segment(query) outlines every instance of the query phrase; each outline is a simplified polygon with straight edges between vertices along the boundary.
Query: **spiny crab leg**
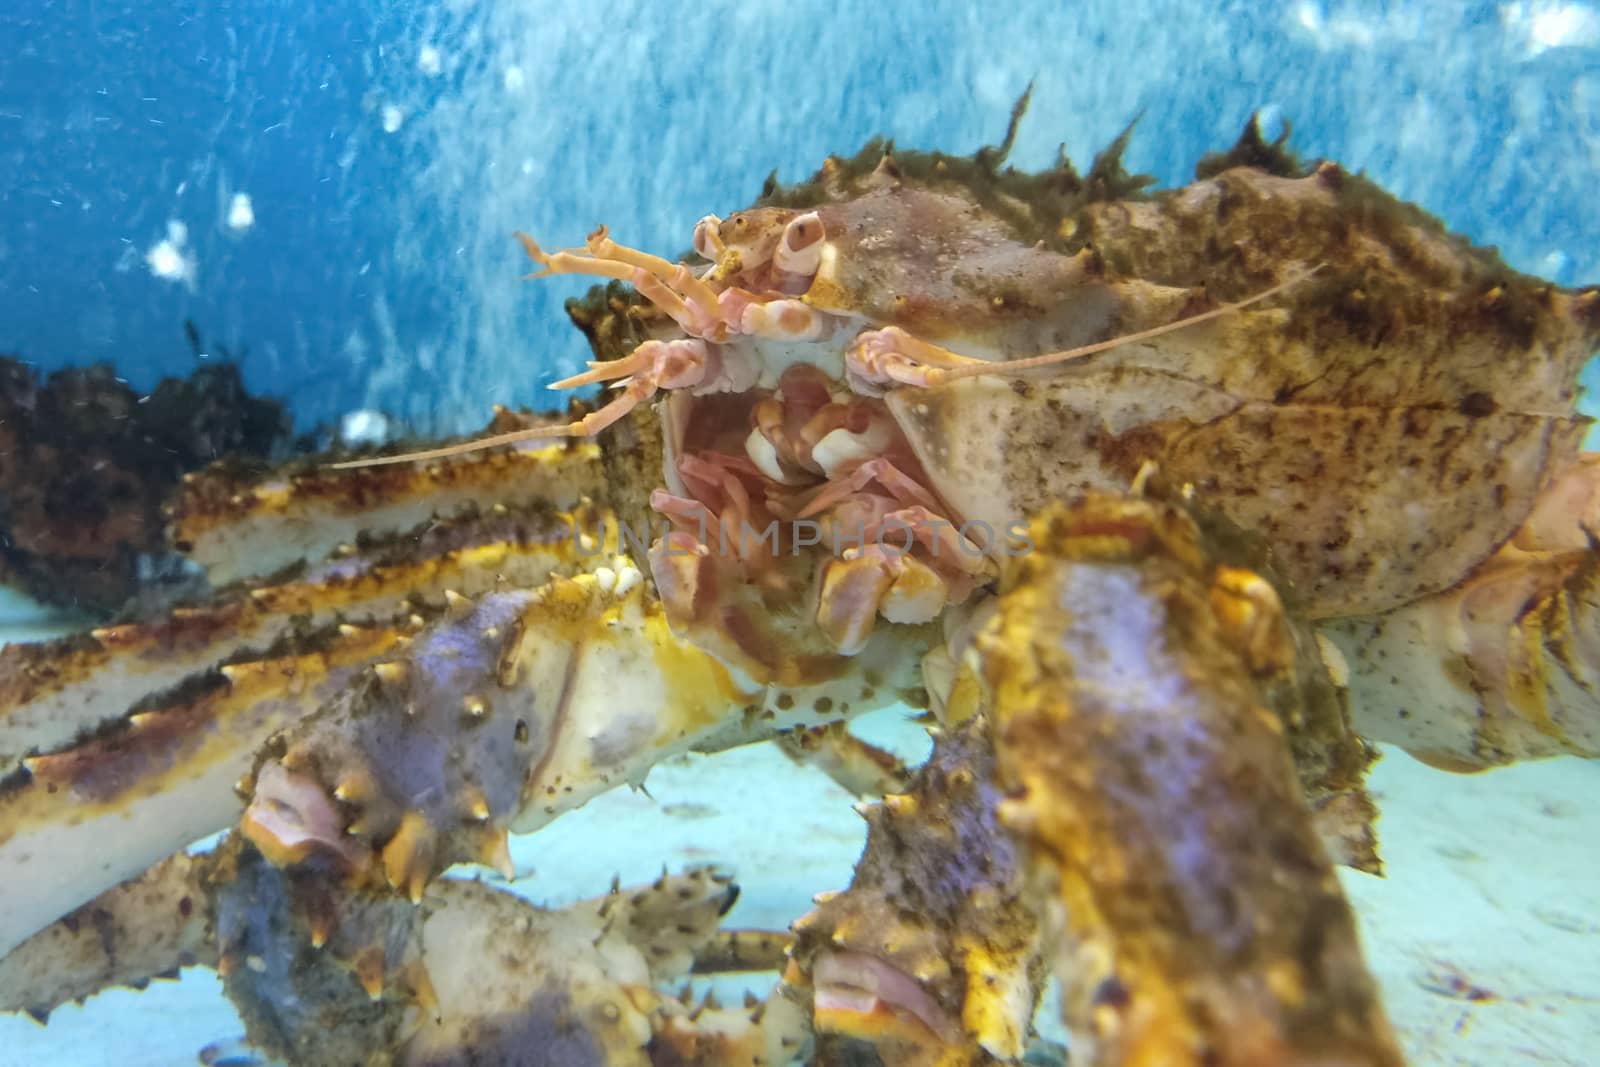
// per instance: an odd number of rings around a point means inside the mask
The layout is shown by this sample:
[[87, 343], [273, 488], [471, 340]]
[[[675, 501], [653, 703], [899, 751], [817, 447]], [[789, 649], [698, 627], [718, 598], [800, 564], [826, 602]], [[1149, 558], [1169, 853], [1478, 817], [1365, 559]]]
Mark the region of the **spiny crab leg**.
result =
[[24, 1010], [42, 1023], [56, 1007], [120, 984], [139, 986], [193, 964], [215, 968], [249, 1030], [247, 1048], [308, 1067], [381, 1062], [403, 1067], [450, 1062], [526, 1063], [529, 1052], [583, 1046], [585, 1064], [644, 1067], [653, 1060], [646, 1047], [661, 1040], [688, 1051], [725, 1030], [737, 1034], [744, 1058], [717, 1063], [786, 1062], [803, 1051], [808, 1032], [802, 1014], [746, 1009], [703, 1034], [700, 1012], [666, 994], [665, 987], [715, 964], [753, 962], [768, 970], [788, 939], [754, 931], [722, 931], [719, 923], [740, 895], [731, 875], [703, 866], [627, 888], [614, 881], [608, 893], [558, 910], [541, 908], [510, 892], [467, 880], [446, 879], [429, 889], [424, 909], [378, 894], [335, 895], [320, 878], [274, 868], [234, 834], [214, 851], [199, 855], [178, 854], [41, 932], [0, 962], [0, 1010]]
[[1093, 494], [1074, 506], [1053, 505], [1031, 525], [1034, 552], [1008, 560], [997, 609], [968, 653], [993, 715], [998, 777], [1007, 794], [997, 814], [1021, 847], [1028, 880], [1040, 895], [1075, 1061], [1088, 1066], [1317, 1063], [1396, 1067], [1403, 1063], [1374, 981], [1363, 965], [1354, 916], [1316, 829], [1285, 735], [1307, 705], [1298, 698], [1270, 712], [1265, 680], [1279, 674], [1267, 656], [1259, 671], [1245, 652], [1259, 620], [1237, 610], [1238, 577], [1206, 561], [1193, 521], [1174, 507]]
[[1057, 365], [1127, 345], [1146, 341], [1231, 314], [1292, 288], [1321, 269], [1320, 264], [1285, 281], [1239, 301], [1169, 323], [1079, 347], [1016, 360], [994, 361], [968, 357], [917, 338], [894, 326], [862, 333], [846, 354], [847, 369], [865, 383], [878, 387], [896, 384], [928, 388], [966, 378], [990, 375], [1010, 375], [1016, 372]]
[[[359, 883], [389, 886], [417, 899], [434, 877], [456, 862], [500, 863], [507, 831], [528, 833], [612, 786], [641, 781], [653, 765], [674, 754], [766, 740], [781, 730], [836, 719], [835, 707], [863, 710], [893, 700], [890, 677], [910, 684], [927, 637], [919, 628], [882, 631], [865, 652], [860, 673], [835, 668], [787, 691], [735, 680], [719, 660], [676, 637], [636, 569], [619, 562], [618, 567], [551, 582], [537, 589], [495, 593], [457, 606], [397, 655], [377, 664], [317, 713], [286, 732], [256, 771], [252, 808], [242, 827], [263, 854], [290, 865], [314, 856], [337, 857]], [[882, 684], [876, 691], [864, 681], [876, 670]]]
[[[866, 845], [848, 889], [818, 894], [815, 908], [792, 925], [796, 935], [784, 982], [811, 1002], [820, 1063], [870, 1061], [833, 1046], [855, 1041], [872, 1046], [885, 1066], [1017, 1063], [1024, 1052], [1045, 976], [1039, 920], [1024, 881], [1019, 851], [998, 823], [997, 808], [1005, 797], [994, 782], [994, 758], [987, 719], [978, 716], [934, 733], [934, 750], [914, 778], [875, 803], [855, 807], [868, 824]], [[957, 870], [965, 892], [942, 892]]]

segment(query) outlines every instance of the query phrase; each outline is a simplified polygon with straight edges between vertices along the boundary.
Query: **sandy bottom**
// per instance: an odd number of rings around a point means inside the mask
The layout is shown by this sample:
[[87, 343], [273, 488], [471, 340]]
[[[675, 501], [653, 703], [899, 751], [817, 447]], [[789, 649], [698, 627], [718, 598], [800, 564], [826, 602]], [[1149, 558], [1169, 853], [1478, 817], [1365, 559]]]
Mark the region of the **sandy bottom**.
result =
[[[1381, 879], [1345, 871], [1345, 883], [1360, 914], [1367, 951], [1413, 1065], [1504, 1067], [1511, 1064], [1589, 1065], [1600, 1037], [1600, 764], [1560, 759], [1470, 777], [1434, 771], [1397, 751], [1387, 751], [1370, 782], [1384, 813], [1380, 826], [1389, 874]], [[814, 892], [846, 886], [865, 835], [848, 795], [816, 771], [796, 767], [769, 745], [662, 765], [650, 775], [645, 792], [615, 791], [535, 835], [513, 842], [520, 891], [537, 902], [557, 905], [604, 891], [615, 873], [625, 882], [651, 880], [662, 868], [716, 862], [736, 874], [743, 894], [727, 920], [733, 926], [780, 928], [808, 909]], [[210, 971], [191, 970], [178, 982], [155, 982], [145, 992], [108, 991], [80, 1007], [62, 1007], [44, 1028], [21, 1016], [0, 1017], [0, 1065], [70, 1064], [163, 1067], [195, 1064], [202, 1047], [238, 1036], [243, 1030]], [[861, 721], [859, 733], [915, 759], [928, 748], [924, 732], [891, 711]], [[0, 642], [37, 634], [37, 621], [0, 602]]]

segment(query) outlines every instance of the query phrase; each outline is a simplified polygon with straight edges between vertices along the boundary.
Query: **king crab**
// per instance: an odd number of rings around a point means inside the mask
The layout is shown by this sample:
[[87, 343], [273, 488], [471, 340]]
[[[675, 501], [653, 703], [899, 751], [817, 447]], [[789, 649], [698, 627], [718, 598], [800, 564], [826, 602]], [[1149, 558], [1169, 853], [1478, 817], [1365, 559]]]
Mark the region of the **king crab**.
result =
[[[1004, 987], [1042, 958], [1064, 979], [1066, 1022], [1091, 1063], [1399, 1062], [1329, 872], [1331, 860], [1377, 869], [1361, 731], [1462, 769], [1597, 746], [1592, 472], [1574, 406], [1576, 373], [1600, 336], [1600, 298], [1524, 279], [1335, 167], [1232, 167], [1157, 200], [1117, 200], [1117, 160], [1103, 157], [1086, 183], [1065, 165], [1039, 176], [999, 170], [1004, 151], [965, 160], [915, 154], [830, 162], [810, 185], [694, 230], [703, 266], [671, 263], [594, 234], [582, 250], [525, 249], [542, 270], [630, 282], [637, 294], [581, 313], [602, 358], [561, 387], [612, 382], [611, 401], [572, 420], [521, 425], [469, 443], [236, 485], [221, 471], [192, 479], [176, 505], [174, 538], [224, 586], [213, 600], [47, 646], [7, 650], [0, 662], [0, 861], [0, 944], [12, 1007], [48, 1012], [32, 989], [93, 990], [70, 960], [34, 948], [73, 929], [73, 908], [121, 906], [118, 886], [205, 834], [238, 824], [241, 862], [221, 863], [205, 891], [225, 895], [244, 870], [278, 872], [325, 918], [373, 905], [402, 928], [452, 864], [507, 865], [506, 834], [528, 832], [668, 757], [813, 730], [903, 698], [950, 725], [992, 721], [1003, 830], [1022, 852], [1024, 912], [1043, 918], [1039, 953], [1010, 956]], [[818, 1030], [849, 1029], [882, 1006], [899, 1020], [878, 1051], [934, 1048], [951, 1063], [1018, 1055], [1017, 1029], [957, 1026], [949, 988], [898, 967], [888, 947], [817, 960], [801, 936], [784, 999], [810, 1005]], [[1329, 960], [1295, 959], [1218, 921], [1194, 954], [1171, 950], [1227, 899], [1278, 932], [1321, 930]], [[1138, 697], [1102, 727], [1109, 749], [1078, 745], [1074, 709], [1106, 656]], [[1310, 916], [1235, 828], [1269, 825], [1328, 907]], [[1167, 835], [1155, 767], [1189, 750], [1176, 803], [1201, 814]], [[873, 761], [835, 730], [819, 729], [827, 765], [846, 778]], [[639, 559], [622, 532], [652, 513], [667, 525]], [[1388, 657], [1441, 665], [1386, 688]], [[1097, 591], [1092, 635], [1076, 593], [1028, 608], [1054, 588]], [[355, 977], [383, 1000], [393, 975], [368, 963]], [[356, 961], [378, 926], [343, 918]], [[271, 942], [260, 965], [274, 975], [297, 943]], [[1182, 676], [1208, 710], [1178, 717]], [[292, 573], [258, 577], [293, 559], [326, 557]], [[949, 866], [925, 843], [927, 882]], [[997, 1010], [970, 991], [958, 1013]], [[1171, 672], [1197, 654], [1216, 672]], [[403, 996], [428, 999], [413, 974]]]

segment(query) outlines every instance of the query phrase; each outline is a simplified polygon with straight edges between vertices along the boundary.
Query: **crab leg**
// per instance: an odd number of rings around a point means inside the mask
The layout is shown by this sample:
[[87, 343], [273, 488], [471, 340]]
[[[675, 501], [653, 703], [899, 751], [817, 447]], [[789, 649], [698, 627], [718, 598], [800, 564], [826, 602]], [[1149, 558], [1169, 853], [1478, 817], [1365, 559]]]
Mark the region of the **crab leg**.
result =
[[[352, 877], [385, 883], [417, 899], [433, 877], [455, 862], [498, 862], [507, 832], [529, 832], [613, 786], [642, 781], [652, 765], [675, 754], [748, 743], [890, 702], [913, 682], [926, 635], [920, 628], [885, 628], [854, 664], [839, 658], [829, 671], [786, 689], [736, 681], [719, 661], [674, 636], [661, 609], [630, 565], [525, 591], [491, 594], [461, 608], [286, 736], [259, 771], [243, 830], [263, 852], [291, 865], [306, 857], [308, 842], [346, 860]], [[268, 765], [287, 772], [263, 777]]]
[[26, 1010], [42, 1021], [55, 1006], [119, 984], [141, 985], [193, 964], [216, 967], [247, 1026], [252, 1047], [301, 1065], [370, 1063], [374, 1054], [393, 1064], [506, 1061], [535, 1047], [546, 1053], [580, 1047], [581, 1063], [597, 1067], [647, 1067], [652, 1036], [667, 1029], [683, 1038], [686, 1014], [656, 989], [687, 975], [718, 936], [719, 921], [739, 896], [730, 876], [711, 868], [696, 868], [633, 888], [614, 884], [608, 893], [557, 911], [538, 908], [512, 894], [472, 882], [446, 880], [429, 889], [425, 908], [362, 892], [341, 896], [308, 872], [283, 872], [232, 836], [211, 854], [175, 856], [141, 878], [119, 886], [40, 934], [0, 963], [0, 1010]]
[[[465, 462], [346, 472], [347, 464], [336, 464], [248, 484], [226, 466], [187, 476], [174, 504], [169, 536], [176, 547], [205, 569], [213, 586], [220, 587], [243, 578], [267, 575], [304, 560], [320, 560], [358, 538], [402, 534], [452, 516], [464, 508], [489, 513], [494, 506], [536, 505], [559, 510], [575, 508], [584, 497], [599, 497], [606, 486], [598, 448], [588, 444], [562, 445], [486, 454]], [[438, 451], [443, 455], [464, 446], [451, 446]]]
[[[675, 638], [636, 570], [624, 564], [528, 590], [452, 599], [442, 619], [409, 641], [398, 632], [343, 629], [335, 642], [307, 656], [230, 667], [224, 686], [134, 722], [102, 743], [31, 762], [31, 777], [0, 796], [0, 860], [13, 875], [0, 883], [0, 955], [77, 904], [200, 837], [222, 828], [238, 811], [234, 780], [254, 781], [243, 829], [264, 853], [289, 866], [337, 861], [356, 884], [389, 885], [416, 899], [435, 875], [458, 861], [504, 866], [506, 831], [528, 832], [617, 784], [642, 781], [653, 764], [678, 752], [720, 750], [886, 704], [917, 684], [916, 663], [928, 640], [923, 628], [885, 628], [859, 658], [786, 689], [735, 682], [720, 662]], [[247, 773], [263, 741], [282, 732], [252, 776]]]
[[563, 389], [617, 379], [623, 391], [601, 408], [573, 422], [523, 431], [520, 440], [536, 437], [592, 437], [656, 395], [657, 389], [685, 389], [699, 384], [705, 377], [710, 357], [706, 353], [706, 341], [685, 341], [645, 341], [629, 357], [609, 363], [589, 363], [590, 370], [556, 382], [549, 389]]
[[1073, 508], [1055, 505], [1033, 524], [1034, 553], [1016, 558], [1004, 576], [999, 611], [976, 640], [974, 660], [993, 707], [1001, 782], [1011, 792], [1000, 817], [1023, 845], [1029, 877], [1046, 912], [1075, 1060], [1106, 1067], [1152, 1063], [1230, 1067], [1268, 1063], [1328, 1063], [1388, 1067], [1402, 1062], [1372, 978], [1362, 963], [1353, 915], [1315, 830], [1284, 739], [1284, 721], [1267, 709], [1256, 671], [1240, 650], [1260, 628], [1234, 597], [1241, 584], [1229, 579], [1220, 596], [1191, 522], [1174, 508], [1094, 495]]
[[[848, 890], [819, 894], [814, 909], [794, 923], [796, 942], [784, 981], [811, 1001], [819, 1048], [831, 1057], [820, 1062], [880, 1062], [890, 1067], [1011, 1062], [1022, 1056], [1045, 977], [1039, 919], [1025, 893], [1019, 852], [998, 823], [997, 810], [1003, 796], [996, 785], [988, 722], [980, 716], [936, 734], [933, 753], [905, 790], [857, 807], [869, 825], [866, 846]], [[861, 1056], [855, 1046], [868, 1046], [873, 1056]]]
[[707, 360], [705, 343], [695, 339], [669, 342], [645, 341], [628, 356], [618, 360], [589, 363], [589, 371], [552, 383], [551, 389], [566, 389], [633, 376], [645, 377], [658, 388], [692, 387], [703, 377]]
[[553, 573], [572, 573], [582, 561], [578, 529], [595, 525], [589, 516], [575, 513], [527, 512], [500, 507], [483, 516], [468, 516], [429, 524], [424, 530], [388, 539], [374, 539], [365, 557], [342, 556], [313, 566], [289, 581], [233, 591], [211, 604], [176, 609], [164, 618], [95, 629], [89, 633], [44, 643], [9, 646], [0, 651], [0, 777], [14, 770], [21, 756], [52, 752], [120, 717], [132, 703], [160, 693], [221, 664], [248, 662], [290, 635], [325, 628], [342, 621], [405, 621], [413, 612], [441, 608], [450, 592], [471, 597], [506, 582], [535, 586]]
[[684, 265], [619, 244], [610, 239], [607, 228], [603, 226], [588, 238], [587, 246], [591, 254], [598, 258], [624, 263], [643, 271], [682, 293], [692, 305], [708, 310], [717, 307], [718, 292], [691, 272]]
[[912, 774], [896, 755], [854, 736], [846, 723], [840, 722], [809, 729], [796, 730], [778, 738], [779, 748], [796, 763], [814, 766], [851, 794], [863, 797], [904, 791]]
[[1448, 770], [1473, 771], [1522, 760], [1566, 753], [1600, 757], [1600, 556], [1593, 539], [1600, 526], [1600, 453], [1583, 453], [1540, 495], [1531, 514], [1510, 540], [1451, 589], [1377, 616], [1331, 620], [1321, 626], [1346, 659], [1363, 733], [1402, 747], [1421, 760]]
[[897, 468], [887, 459], [878, 458], [865, 461], [848, 473], [829, 482], [799, 513], [802, 518], [816, 515], [862, 491], [874, 481], [882, 485], [897, 501], [906, 506], [920, 506], [931, 512], [938, 512], [941, 508], [938, 502], [927, 490]]
[[43, 1024], [55, 1008], [119, 985], [142, 988], [155, 978], [175, 978], [180, 967], [216, 964], [207, 881], [212, 869], [210, 857], [178, 853], [135, 878], [109, 890], [38, 933], [0, 959], [0, 1012], [21, 1011]]
[[333, 895], [314, 869], [283, 871], [240, 847], [231, 874], [215, 895], [217, 939], [225, 988], [244, 1018], [255, 1046], [307, 1067], [363, 1062], [376, 1050], [403, 1066], [454, 1062], [519, 1062], [533, 1049], [554, 1060], [603, 1067], [644, 1067], [663, 998], [656, 988], [688, 973], [699, 945], [711, 939], [739, 892], [728, 875], [704, 867], [635, 887], [614, 886], [604, 896], [557, 911], [537, 908], [515, 895], [472, 881], [445, 879], [430, 888], [421, 909], [387, 895]]
[[[43, 753], [25, 760], [25, 772], [0, 788], [0, 859], [18, 875], [0, 882], [0, 955], [44, 922], [200, 837], [226, 828], [242, 810], [233, 790], [267, 737], [313, 712], [378, 658], [392, 655], [424, 620], [412, 612], [447, 612], [508, 580], [526, 587], [606, 561], [609, 544], [587, 532], [607, 525], [599, 513], [519, 513], [509, 510], [441, 524], [402, 543], [396, 556], [375, 545], [375, 559], [334, 561], [294, 582], [261, 588], [205, 612], [131, 628], [109, 649], [77, 638], [67, 648], [7, 649], [0, 663], [32, 670], [11, 681], [12, 693], [26, 682], [34, 702], [18, 704], [0, 719], [0, 750]], [[99, 732], [95, 739], [57, 752], [79, 732]], [[141, 713], [118, 723], [115, 718], [143, 696]], [[378, 628], [348, 626], [342, 617], [381, 623]], [[204, 672], [221, 660], [220, 673], [207, 683]]]
[[128, 723], [65, 753], [30, 758], [27, 776], [0, 789], [0, 868], [8, 873], [0, 882], [0, 957], [52, 920], [191, 843], [227, 827], [243, 808], [233, 789], [267, 738], [307, 715], [350, 684], [376, 658], [393, 652], [404, 638], [399, 632], [345, 628], [309, 653], [229, 666], [222, 682], [203, 692], [131, 718]]

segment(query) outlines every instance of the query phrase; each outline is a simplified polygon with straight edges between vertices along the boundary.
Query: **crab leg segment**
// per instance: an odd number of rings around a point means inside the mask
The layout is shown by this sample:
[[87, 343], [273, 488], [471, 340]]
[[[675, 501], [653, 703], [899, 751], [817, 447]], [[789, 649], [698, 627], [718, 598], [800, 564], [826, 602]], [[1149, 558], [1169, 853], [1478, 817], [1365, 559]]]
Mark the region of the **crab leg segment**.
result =
[[[723, 294], [723, 305], [729, 312], [739, 307], [738, 317], [728, 316], [739, 324], [739, 333], [779, 341], [800, 342], [821, 340], [831, 332], [833, 324], [829, 317], [797, 299], [781, 299], [763, 300], [735, 290]], [[740, 298], [737, 305], [729, 297], [737, 294]]]
[[287, 865], [334, 860], [361, 882], [387, 886], [417, 900], [434, 877], [456, 862], [501, 864], [507, 832], [529, 832], [613, 786], [640, 782], [656, 762], [675, 754], [763, 740], [785, 729], [836, 719], [845, 707], [862, 711], [893, 699], [888, 677], [910, 682], [921, 632], [886, 632], [867, 653], [862, 672], [874, 672], [879, 687], [839, 667], [789, 692], [736, 682], [718, 660], [675, 637], [636, 569], [621, 560], [617, 566], [527, 591], [496, 593], [460, 605], [394, 659], [377, 665], [360, 682], [287, 734], [258, 774], [243, 831], [264, 854]]
[[307, 871], [278, 869], [230, 842], [215, 895], [217, 938], [225, 989], [246, 1021], [252, 1042], [268, 1053], [307, 1067], [365, 1062], [376, 1052], [397, 1065], [524, 1062], [531, 1051], [566, 1062], [603, 1067], [648, 1067], [648, 1048], [664, 1001], [657, 988], [688, 973], [700, 946], [712, 939], [739, 892], [728, 875], [704, 867], [610, 893], [559, 911], [537, 908], [513, 894], [473, 881], [445, 879], [429, 889], [422, 908], [383, 894], [333, 895]]
[[42, 1024], [57, 1006], [83, 999], [116, 985], [142, 988], [154, 978], [175, 978], [181, 966], [216, 964], [207, 881], [214, 869], [209, 857], [178, 853], [136, 878], [115, 887], [35, 935], [0, 960], [0, 1012], [24, 1011]]
[[538, 278], [561, 274], [579, 274], [631, 281], [639, 273], [682, 292], [683, 297], [697, 305], [701, 312], [707, 313], [716, 306], [718, 292], [695, 277], [684, 267], [653, 255], [618, 244], [610, 239], [607, 227], [601, 226], [586, 240], [586, 250], [567, 249], [551, 254], [545, 252], [529, 234], [519, 231], [514, 234], [530, 258], [544, 269], [528, 277]]
[[704, 379], [711, 359], [705, 342], [697, 339], [668, 341], [645, 341], [625, 359], [590, 364], [590, 370], [552, 384], [551, 389], [564, 389], [620, 379], [621, 392], [601, 409], [571, 423], [524, 432], [529, 436], [570, 436], [591, 437], [601, 432], [655, 394], [658, 389], [692, 388]]
[[[818, 626], [845, 655], [859, 649], [872, 632], [877, 615], [901, 624], [933, 621], [949, 603], [966, 599], [989, 566], [984, 549], [964, 537], [951, 522], [940, 517], [942, 509], [931, 494], [887, 459], [880, 457], [862, 462], [849, 473], [827, 484], [799, 513], [802, 518], [830, 511], [835, 522], [860, 544], [825, 564], [816, 615]], [[866, 492], [873, 483], [883, 488], [890, 496]]]
[[[987, 721], [979, 717], [936, 735], [933, 753], [904, 791], [856, 808], [868, 823], [867, 844], [848, 890], [819, 894], [814, 909], [794, 923], [796, 938], [786, 982], [811, 998], [821, 1062], [881, 1062], [889, 1067], [1012, 1062], [1022, 1057], [1045, 976], [1039, 918], [1026, 896], [1018, 850], [996, 820], [1001, 794], [994, 781], [994, 760]], [[876, 1055], [859, 1056], [865, 1045]]]
[[1325, 621], [1322, 630], [1348, 661], [1354, 699], [1364, 733], [1399, 745], [1423, 761], [1448, 770], [1475, 771], [1520, 760], [1564, 754], [1600, 757], [1600, 556], [1593, 539], [1600, 526], [1600, 453], [1584, 453], [1541, 494], [1531, 514], [1510, 540], [1455, 587], [1381, 615]]
[[251, 661], [293, 633], [325, 628], [345, 620], [405, 621], [414, 612], [442, 608], [449, 590], [471, 597], [503, 583], [538, 585], [552, 573], [572, 573], [582, 563], [575, 531], [594, 516], [498, 507], [485, 514], [431, 522], [424, 529], [388, 539], [372, 538], [363, 558], [340, 553], [285, 582], [233, 590], [223, 598], [201, 606], [176, 609], [164, 618], [97, 629], [85, 634], [45, 643], [8, 646], [0, 652], [0, 778], [14, 770], [21, 756], [52, 752], [124, 715], [130, 704], [153, 696], [213, 667]]
[[719, 309], [718, 291], [694, 276], [686, 267], [616, 243], [609, 238], [604, 226], [588, 238], [587, 254], [576, 250], [546, 254], [531, 236], [519, 231], [515, 235], [529, 256], [544, 269], [527, 277], [536, 278], [560, 274], [581, 274], [633, 282], [644, 296], [675, 320], [690, 336], [715, 341], [726, 339], [727, 324]]
[[826, 774], [842, 788], [859, 797], [880, 796], [886, 793], [904, 791], [912, 774], [896, 755], [861, 739], [852, 734], [847, 723], [839, 722], [815, 728], [794, 731], [780, 736], [777, 743], [780, 749], [797, 763], [811, 765]]
[[817, 626], [843, 655], [854, 655], [864, 648], [880, 615], [890, 622], [913, 624], [931, 622], [951, 599], [948, 584], [932, 569], [910, 554], [880, 545], [870, 545], [864, 548], [847, 550], [842, 557], [825, 563], [816, 615]]
[[[599, 497], [605, 485], [599, 450], [594, 445], [576, 444], [492, 453], [449, 464], [425, 464], [382, 469], [379, 461], [361, 461], [294, 473], [266, 480], [246, 481], [226, 466], [186, 476], [175, 506], [169, 534], [176, 547], [205, 569], [214, 588], [248, 577], [266, 576], [303, 560], [319, 560], [361, 538], [404, 534], [471, 508], [486, 514], [497, 504], [508, 507], [535, 504], [543, 508], [570, 509], [586, 497]], [[478, 443], [470, 442], [430, 452], [446, 456]], [[373, 468], [350, 474], [348, 465]]]
[[[711, 1032], [660, 988], [686, 977], [719, 938], [719, 924], [740, 893], [729, 874], [701, 866], [630, 888], [614, 884], [608, 893], [557, 911], [536, 907], [514, 894], [469, 881], [447, 880], [429, 890], [423, 909], [385, 895], [339, 894], [313, 870], [283, 872], [232, 835], [214, 853], [176, 856], [42, 932], [0, 963], [0, 1010], [26, 1010], [42, 1021], [54, 1007], [119, 984], [141, 985], [195, 963], [215, 967], [245, 1023], [253, 1050], [309, 1067], [379, 1062], [409, 1067], [450, 1062], [523, 1063], [531, 1050], [587, 1067], [649, 1067], [652, 1038], [668, 1034], [684, 1045]], [[798, 1052], [804, 1026], [790, 1026], [787, 1048]]]
[[1004, 577], [999, 611], [976, 641], [975, 663], [993, 709], [1001, 784], [1009, 793], [999, 816], [1022, 845], [1031, 883], [1043, 903], [1075, 1059], [1096, 1067], [1154, 1064], [1229, 1067], [1274, 1063], [1317, 1063], [1393, 1067], [1402, 1061], [1358, 944], [1354, 918], [1314, 827], [1284, 737], [1283, 720], [1268, 710], [1251, 668], [1212, 599], [1212, 575], [1188, 518], [1172, 508], [1095, 495], [1075, 507], [1054, 506], [1032, 525], [1035, 552], [1015, 559]]
[[811, 500], [800, 513], [801, 517], [809, 517], [820, 513], [863, 491], [875, 481], [882, 486], [893, 498], [904, 506], [919, 506], [931, 511], [939, 511], [940, 505], [928, 491], [884, 458], [866, 460], [847, 474], [832, 481]]
[[399, 632], [345, 628], [306, 654], [240, 664], [225, 669], [223, 683], [181, 701], [132, 717], [127, 723], [69, 751], [27, 760], [28, 775], [0, 789], [0, 865], [9, 875], [0, 881], [0, 956], [57, 917], [196, 840], [225, 828], [242, 810], [233, 789], [269, 736], [292, 725], [351, 684], [373, 659], [392, 653], [405, 638]]

